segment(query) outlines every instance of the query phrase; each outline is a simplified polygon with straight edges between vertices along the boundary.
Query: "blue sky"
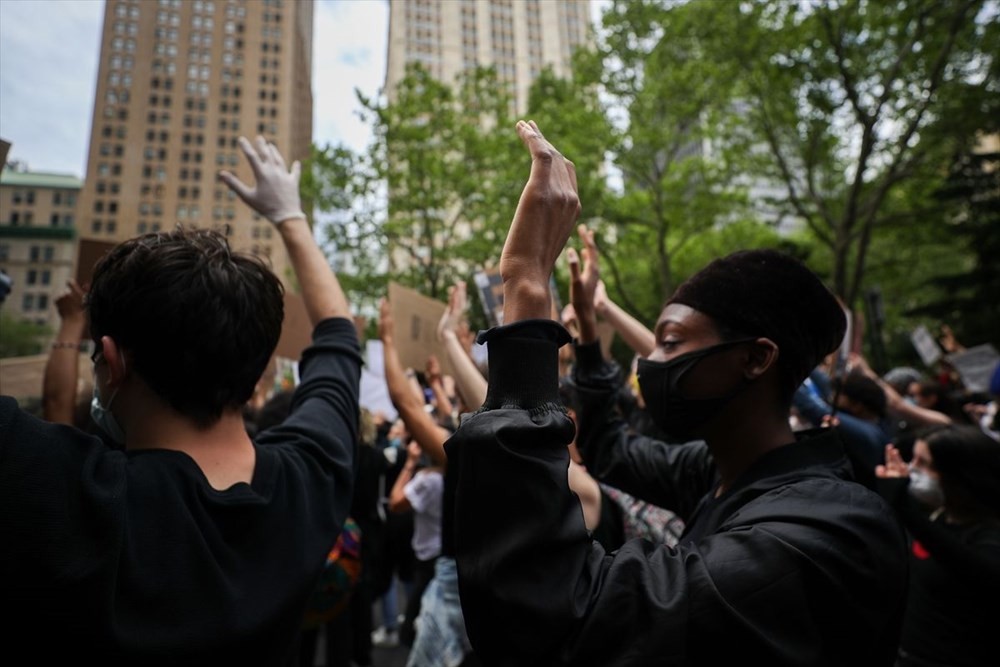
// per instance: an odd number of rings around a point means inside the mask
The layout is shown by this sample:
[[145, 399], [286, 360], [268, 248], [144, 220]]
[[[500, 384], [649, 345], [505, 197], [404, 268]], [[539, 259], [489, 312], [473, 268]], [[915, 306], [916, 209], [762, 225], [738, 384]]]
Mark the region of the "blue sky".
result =
[[[70, 173], [83, 177], [85, 171], [103, 17], [103, 0], [0, 0], [0, 137], [12, 143], [9, 159], [24, 160], [32, 170]], [[342, 142], [358, 150], [366, 144], [370, 133], [357, 117], [356, 88], [368, 95], [376, 95], [384, 80], [389, 5], [382, 0], [317, 0], [314, 18], [313, 90], [314, 98], [314, 140], [320, 143]]]

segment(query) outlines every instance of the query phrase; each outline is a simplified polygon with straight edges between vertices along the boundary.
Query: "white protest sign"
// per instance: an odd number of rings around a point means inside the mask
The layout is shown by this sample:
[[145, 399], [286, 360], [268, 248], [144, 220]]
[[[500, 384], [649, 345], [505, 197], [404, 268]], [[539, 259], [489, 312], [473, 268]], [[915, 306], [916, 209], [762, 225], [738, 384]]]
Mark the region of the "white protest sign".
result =
[[1000, 354], [991, 344], [982, 344], [946, 356], [946, 360], [957, 370], [966, 389], [973, 392], [988, 392], [990, 382], [992, 374], [1000, 361]]
[[921, 357], [924, 364], [929, 367], [933, 366], [942, 356], [942, 351], [932, 335], [925, 325], [919, 325], [910, 335], [912, 343]]

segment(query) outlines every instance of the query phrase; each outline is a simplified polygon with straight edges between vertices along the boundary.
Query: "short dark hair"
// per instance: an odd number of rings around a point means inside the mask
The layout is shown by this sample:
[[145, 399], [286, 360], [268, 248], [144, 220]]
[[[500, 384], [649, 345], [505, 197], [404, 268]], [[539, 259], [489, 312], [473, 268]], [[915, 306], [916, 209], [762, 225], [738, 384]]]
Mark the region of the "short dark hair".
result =
[[796, 390], [822, 360], [841, 345], [847, 326], [846, 315], [838, 300], [813, 271], [797, 258], [773, 249], [740, 250], [715, 260], [680, 284], [667, 302], [684, 304], [710, 317], [723, 340], [763, 336], [776, 343], [779, 350], [776, 366], [781, 385], [780, 401], [787, 406]]
[[131, 367], [168, 404], [203, 428], [216, 422], [226, 408], [239, 408], [249, 400], [277, 344], [283, 319], [283, 288], [280, 281], [259, 257], [231, 251], [225, 236], [210, 230], [178, 230], [145, 234], [117, 245], [96, 264], [87, 299], [91, 336], [99, 348], [102, 336], [109, 336], [130, 355]]

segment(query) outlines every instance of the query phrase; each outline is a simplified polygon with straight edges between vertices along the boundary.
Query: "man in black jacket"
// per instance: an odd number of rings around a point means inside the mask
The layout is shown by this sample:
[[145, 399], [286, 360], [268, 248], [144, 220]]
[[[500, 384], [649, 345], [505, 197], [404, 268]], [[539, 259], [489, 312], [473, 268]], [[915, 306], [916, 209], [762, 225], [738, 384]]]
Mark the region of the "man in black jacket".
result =
[[687, 525], [677, 548], [632, 539], [610, 554], [587, 535], [579, 502], [567, 486], [567, 449], [574, 428], [558, 402], [558, 348], [570, 340], [564, 328], [549, 319], [548, 279], [579, 214], [574, 168], [530, 122], [516, 127], [532, 156], [532, 168], [504, 247], [499, 268], [504, 281], [504, 325], [480, 335], [490, 351], [489, 394], [481, 410], [465, 419], [447, 447], [450, 472], [456, 479], [452, 516], [461, 595], [469, 636], [482, 662], [492, 665], [718, 665], [759, 661], [771, 665], [891, 665], [895, 653], [906, 582], [906, 544], [903, 531], [879, 496], [851, 479], [850, 466], [833, 432], [793, 434], [788, 417], [791, 394], [815, 365], [841, 342], [845, 327], [842, 310], [815, 275], [795, 260], [769, 251], [740, 253], [718, 260], [680, 287], [658, 318], [655, 351], [640, 363], [639, 379], [647, 409], [664, 431], [689, 444], [671, 446], [630, 432], [612, 411], [619, 378], [601, 362], [592, 313], [585, 308], [597, 280], [592, 269], [574, 277], [574, 301], [581, 323], [576, 381], [581, 393], [579, 445], [590, 472], [603, 481], [682, 516]]

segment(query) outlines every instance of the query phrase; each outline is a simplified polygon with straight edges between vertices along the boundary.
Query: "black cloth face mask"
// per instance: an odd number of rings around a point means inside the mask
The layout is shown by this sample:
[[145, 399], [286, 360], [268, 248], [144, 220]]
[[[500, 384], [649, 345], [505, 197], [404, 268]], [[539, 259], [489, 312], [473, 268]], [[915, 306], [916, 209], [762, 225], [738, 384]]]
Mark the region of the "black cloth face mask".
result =
[[680, 355], [670, 360], [661, 362], [639, 359], [637, 363], [637, 373], [640, 390], [651, 420], [667, 434], [679, 441], [686, 441], [692, 439], [692, 431], [713, 416], [750, 383], [745, 379], [727, 394], [717, 397], [698, 399], [684, 397], [680, 390], [680, 381], [703, 358], [734, 346], [756, 340], [756, 338], [746, 338], [722, 343]]

